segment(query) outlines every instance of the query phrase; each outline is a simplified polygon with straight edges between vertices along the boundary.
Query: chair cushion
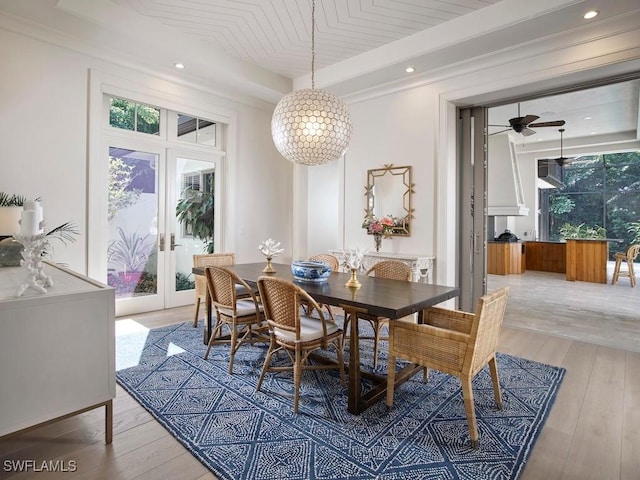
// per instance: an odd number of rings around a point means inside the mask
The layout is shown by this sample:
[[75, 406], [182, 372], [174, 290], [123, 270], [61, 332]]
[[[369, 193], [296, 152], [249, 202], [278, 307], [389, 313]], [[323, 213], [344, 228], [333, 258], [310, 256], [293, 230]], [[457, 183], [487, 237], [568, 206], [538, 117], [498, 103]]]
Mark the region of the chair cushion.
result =
[[[236, 316], [239, 317], [247, 316], [251, 315], [255, 315], [255, 304], [252, 299], [242, 299], [236, 301]], [[224, 308], [219, 308], [220, 313], [228, 316], [232, 316], [234, 312], [230, 309]], [[262, 304], [259, 304], [258, 309], [261, 313], [263, 310]]]
[[[321, 339], [323, 335], [322, 326], [322, 321], [315, 317], [310, 317], [305, 315], [301, 315], [300, 320], [300, 342], [307, 342]], [[295, 332], [285, 331], [275, 327], [274, 332], [276, 336], [287, 342], [295, 343], [296, 337]], [[340, 329], [334, 322], [326, 322], [327, 335], [331, 335]]]
[[245, 286], [240, 284], [236, 284], [235, 287], [237, 297], [238, 296], [244, 296], [249, 294], [249, 292]]

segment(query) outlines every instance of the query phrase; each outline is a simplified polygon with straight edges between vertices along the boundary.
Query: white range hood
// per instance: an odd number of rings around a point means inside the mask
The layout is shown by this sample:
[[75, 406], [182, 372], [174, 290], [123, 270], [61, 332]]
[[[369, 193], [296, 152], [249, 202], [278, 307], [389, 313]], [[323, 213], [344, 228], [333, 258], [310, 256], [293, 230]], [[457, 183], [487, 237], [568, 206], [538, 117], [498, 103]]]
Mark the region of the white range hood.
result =
[[514, 141], [508, 133], [489, 136], [488, 155], [488, 216], [525, 216], [529, 214], [529, 208], [525, 207], [524, 197]]

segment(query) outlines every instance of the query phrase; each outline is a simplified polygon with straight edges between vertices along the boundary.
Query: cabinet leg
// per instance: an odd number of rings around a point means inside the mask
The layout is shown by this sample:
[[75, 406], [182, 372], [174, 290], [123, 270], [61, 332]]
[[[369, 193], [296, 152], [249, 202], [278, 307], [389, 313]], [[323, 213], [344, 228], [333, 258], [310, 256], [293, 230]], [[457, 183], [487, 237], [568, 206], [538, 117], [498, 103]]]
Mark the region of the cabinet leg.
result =
[[113, 430], [113, 403], [111, 399], [105, 405], [105, 444], [112, 444]]

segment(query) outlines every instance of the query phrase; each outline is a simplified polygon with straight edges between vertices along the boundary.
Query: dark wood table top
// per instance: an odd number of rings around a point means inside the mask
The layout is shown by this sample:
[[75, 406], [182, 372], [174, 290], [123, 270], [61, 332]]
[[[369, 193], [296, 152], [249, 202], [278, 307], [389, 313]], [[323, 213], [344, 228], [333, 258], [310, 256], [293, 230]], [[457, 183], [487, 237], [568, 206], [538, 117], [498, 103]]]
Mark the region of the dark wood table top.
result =
[[[359, 289], [348, 288], [344, 285], [350, 279], [350, 274], [337, 272], [331, 274], [326, 282], [322, 283], [300, 282], [293, 277], [290, 264], [278, 264], [274, 263], [275, 273], [268, 275], [292, 281], [306, 291], [318, 302], [336, 306], [345, 305], [365, 310], [370, 314], [382, 316], [392, 319], [400, 318], [455, 297], [459, 295], [459, 289], [455, 287], [384, 279], [366, 276], [363, 272], [358, 275], [358, 279], [362, 285]], [[258, 277], [265, 275], [262, 271], [267, 262], [241, 264], [225, 267], [235, 272], [238, 276], [251, 285], [256, 284]], [[193, 267], [193, 274], [204, 274], [204, 268]]]

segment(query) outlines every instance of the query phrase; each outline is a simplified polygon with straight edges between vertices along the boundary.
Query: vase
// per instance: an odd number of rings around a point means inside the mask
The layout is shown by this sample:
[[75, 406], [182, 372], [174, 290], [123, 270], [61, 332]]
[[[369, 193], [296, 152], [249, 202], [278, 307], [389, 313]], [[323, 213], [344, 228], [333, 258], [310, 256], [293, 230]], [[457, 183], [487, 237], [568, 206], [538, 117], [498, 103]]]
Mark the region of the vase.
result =
[[381, 247], [382, 241], [382, 234], [373, 234], [374, 237], [375, 247], [376, 252], [379, 252]]

